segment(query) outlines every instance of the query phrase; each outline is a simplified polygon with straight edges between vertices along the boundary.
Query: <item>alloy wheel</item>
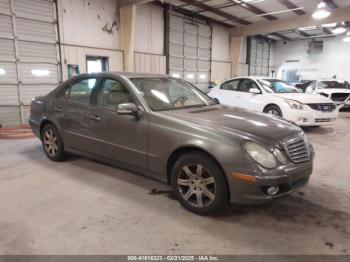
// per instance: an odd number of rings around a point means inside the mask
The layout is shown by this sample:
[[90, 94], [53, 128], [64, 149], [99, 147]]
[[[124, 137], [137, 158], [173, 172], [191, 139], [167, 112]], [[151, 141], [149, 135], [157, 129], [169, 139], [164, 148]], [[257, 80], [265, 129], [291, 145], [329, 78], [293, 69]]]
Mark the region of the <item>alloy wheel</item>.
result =
[[56, 154], [58, 150], [58, 142], [57, 137], [53, 131], [52, 129], [47, 129], [44, 134], [43, 141], [45, 150], [49, 156], [54, 157]]
[[275, 116], [279, 116], [279, 115], [278, 111], [274, 109], [270, 109], [267, 113]]
[[179, 174], [177, 180], [177, 186], [180, 193], [183, 199], [193, 206], [202, 208], [210, 205], [214, 200], [216, 196], [216, 183], [215, 179], [211, 174], [206, 168], [199, 164], [189, 164], [184, 166], [180, 169]]

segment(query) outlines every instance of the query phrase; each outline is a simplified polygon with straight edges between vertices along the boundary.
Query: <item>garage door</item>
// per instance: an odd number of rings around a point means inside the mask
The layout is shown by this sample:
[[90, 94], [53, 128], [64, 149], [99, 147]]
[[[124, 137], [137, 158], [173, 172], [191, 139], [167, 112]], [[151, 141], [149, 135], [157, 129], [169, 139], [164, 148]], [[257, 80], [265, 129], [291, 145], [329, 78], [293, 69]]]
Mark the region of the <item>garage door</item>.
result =
[[211, 38], [212, 32], [210, 26], [204, 22], [190, 20], [185, 17], [174, 15], [170, 15], [169, 24], [169, 74], [174, 76], [183, 78], [199, 87], [203, 90], [207, 90], [208, 85], [210, 78], [211, 43]]
[[269, 74], [269, 69], [270, 47], [270, 43], [267, 41], [263, 39], [253, 37], [251, 38], [250, 49], [250, 56], [249, 71], [249, 75], [256, 76], [268, 76]]
[[0, 124], [4, 126], [15, 125], [27, 123], [30, 102], [33, 97], [47, 93], [57, 85], [60, 79], [57, 28], [54, 2], [47, 0], [0, 0]]

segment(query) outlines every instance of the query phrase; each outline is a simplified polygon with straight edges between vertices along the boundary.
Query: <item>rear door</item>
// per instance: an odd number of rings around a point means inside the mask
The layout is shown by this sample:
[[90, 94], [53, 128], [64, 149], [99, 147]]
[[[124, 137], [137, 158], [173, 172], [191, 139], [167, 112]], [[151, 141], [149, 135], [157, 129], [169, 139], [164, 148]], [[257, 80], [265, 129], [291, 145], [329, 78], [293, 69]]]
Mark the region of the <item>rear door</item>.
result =
[[221, 85], [217, 91], [216, 95], [215, 95], [221, 104], [233, 106], [237, 106], [237, 99], [238, 91], [239, 79], [233, 79], [235, 80], [230, 80], [223, 83]]
[[246, 78], [247, 79], [241, 79], [239, 83], [237, 99], [237, 106], [243, 108], [253, 111], [262, 111], [264, 100], [262, 93], [258, 94], [254, 94], [249, 92], [250, 89], [255, 88], [259, 89], [261, 92], [261, 89], [254, 80]]
[[128, 103], [134, 103], [139, 106], [141, 106], [136, 98], [123, 79], [104, 77], [101, 81], [89, 113], [90, 120], [89, 133], [91, 139], [91, 149], [93, 153], [99, 156], [141, 168], [147, 168], [147, 139], [148, 133], [147, 124], [147, 120], [145, 115], [138, 119], [130, 115], [117, 115], [117, 108], [119, 104]]
[[89, 146], [88, 128], [90, 119], [89, 118], [89, 110], [92, 91], [97, 87], [99, 80], [97, 77], [87, 77], [85, 78], [81, 78], [72, 82], [58, 94], [57, 98], [53, 101], [51, 106], [52, 114], [59, 127], [64, 143], [66, 147], [82, 151], [89, 152], [90, 147]]

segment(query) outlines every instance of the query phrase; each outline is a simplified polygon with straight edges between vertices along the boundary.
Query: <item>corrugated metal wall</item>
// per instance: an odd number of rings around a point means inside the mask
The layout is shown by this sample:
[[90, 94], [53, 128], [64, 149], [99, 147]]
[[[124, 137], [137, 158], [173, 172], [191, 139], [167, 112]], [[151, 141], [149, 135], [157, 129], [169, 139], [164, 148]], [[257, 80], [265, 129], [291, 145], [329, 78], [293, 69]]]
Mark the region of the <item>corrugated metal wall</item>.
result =
[[190, 20], [185, 17], [178, 15], [171, 14], [169, 24], [169, 73], [171, 75], [183, 78], [193, 83], [203, 90], [207, 89], [210, 78], [211, 60], [211, 38], [212, 36], [211, 27], [203, 21]]
[[60, 77], [58, 43], [56, 18], [54, 2], [49, 0], [0, 0], [0, 98], [0, 122], [3, 126], [16, 125], [27, 122], [29, 107], [32, 98], [39, 95], [44, 95], [54, 88], [58, 84]]
[[135, 64], [135, 72], [142, 73], [167, 74], [166, 73], [166, 56], [153, 54], [137, 52], [136, 51], [134, 56]]

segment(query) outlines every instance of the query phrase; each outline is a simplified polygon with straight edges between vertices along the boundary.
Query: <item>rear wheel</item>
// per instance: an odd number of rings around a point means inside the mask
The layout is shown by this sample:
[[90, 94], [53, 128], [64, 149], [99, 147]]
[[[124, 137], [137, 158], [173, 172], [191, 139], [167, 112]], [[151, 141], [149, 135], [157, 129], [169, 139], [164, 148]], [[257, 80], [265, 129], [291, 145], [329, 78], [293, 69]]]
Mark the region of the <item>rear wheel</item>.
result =
[[189, 153], [179, 158], [172, 169], [171, 174], [171, 184], [174, 192], [177, 198], [184, 207], [192, 212], [202, 215], [210, 215], [218, 212], [227, 205], [229, 196], [227, 183], [223, 173], [218, 165], [209, 157], [202, 153]]
[[283, 116], [282, 113], [281, 109], [277, 106], [275, 105], [271, 105], [267, 107], [266, 107], [264, 111], [264, 112], [272, 115], [281, 117]]
[[46, 124], [42, 131], [42, 143], [45, 153], [50, 160], [57, 161], [63, 161], [64, 159], [65, 154], [64, 149], [63, 142], [59, 133], [57, 129], [54, 125], [50, 124]]

